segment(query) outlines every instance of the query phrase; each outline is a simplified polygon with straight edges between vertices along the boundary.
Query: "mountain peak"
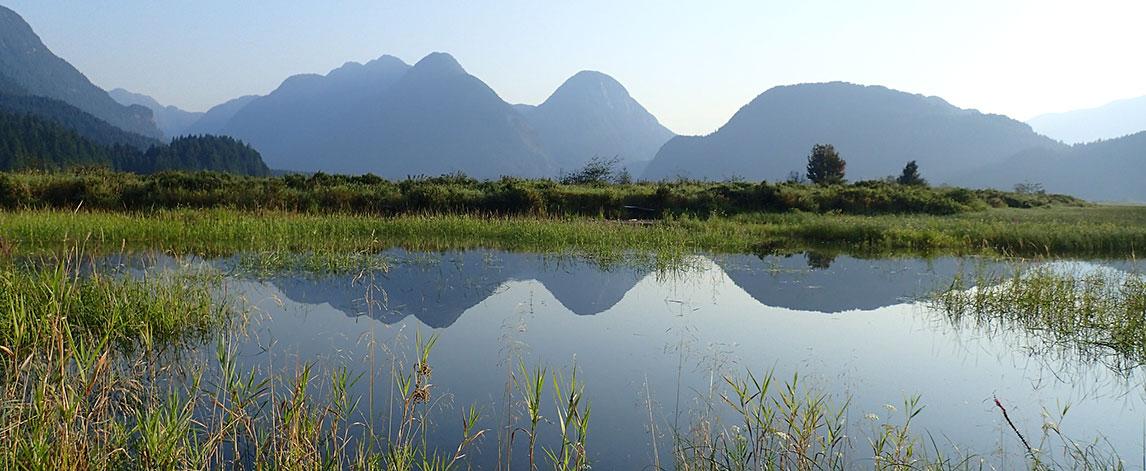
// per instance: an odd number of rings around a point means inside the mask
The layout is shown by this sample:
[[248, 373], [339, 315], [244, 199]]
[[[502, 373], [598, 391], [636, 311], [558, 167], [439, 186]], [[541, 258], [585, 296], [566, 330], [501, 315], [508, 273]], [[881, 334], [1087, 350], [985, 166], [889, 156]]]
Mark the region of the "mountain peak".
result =
[[15, 11], [0, 5], [0, 24], [4, 28], [0, 28], [0, 32], [7, 32], [13, 34], [25, 35], [29, 33], [34, 34], [31, 26]]
[[434, 52], [419, 60], [412, 68], [421, 71], [430, 71], [440, 73], [455, 73], [466, 74], [465, 70], [452, 55], [442, 52]]
[[143, 94], [132, 92], [122, 88], [115, 88], [108, 92], [113, 99], [125, 106], [136, 105], [144, 106], [153, 109], [164, 107], [151, 97]]
[[158, 137], [162, 134], [152, 121], [151, 111], [143, 107], [125, 107], [114, 101], [108, 93], [93, 84], [69, 63], [52, 53], [26, 21], [16, 11], [0, 6], [0, 74], [6, 78], [0, 85], [9, 93], [20, 90], [27, 94], [55, 99], [76, 107], [119, 128], [151, 137]]
[[409, 67], [409, 64], [397, 57], [389, 54], [385, 54], [366, 63], [367, 66], [376, 65], [399, 65]]
[[545, 102], [549, 103], [566, 100], [588, 100], [607, 101], [627, 99], [631, 97], [625, 87], [612, 77], [599, 71], [584, 70], [577, 73], [565, 81]]
[[827, 82], [775, 87], [764, 92], [741, 109], [715, 133], [702, 137], [673, 139], [662, 147], [644, 176], [653, 179], [686, 175], [692, 178], [721, 178], [734, 175], [749, 179], [781, 180], [791, 171], [800, 169], [809, 148], [818, 143], [831, 143], [847, 157], [849, 177], [856, 180], [879, 178], [897, 171], [905, 162], [916, 160], [934, 182], [951, 182], [966, 168], [985, 165], [1032, 147], [1055, 148], [1058, 144], [1033, 132], [1024, 124], [1004, 117], [956, 107], [937, 97], [900, 91], [880, 86], [868, 86], [842, 82]]

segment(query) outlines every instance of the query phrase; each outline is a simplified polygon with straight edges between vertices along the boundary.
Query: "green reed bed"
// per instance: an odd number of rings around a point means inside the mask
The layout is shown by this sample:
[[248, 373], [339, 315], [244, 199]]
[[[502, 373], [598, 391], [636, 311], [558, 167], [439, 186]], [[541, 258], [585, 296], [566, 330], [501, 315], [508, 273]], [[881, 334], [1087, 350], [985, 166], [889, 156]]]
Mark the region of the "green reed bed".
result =
[[1146, 243], [1146, 206], [1092, 206], [994, 210], [947, 216], [907, 215], [866, 216], [804, 213], [746, 215], [708, 218], [672, 217], [657, 221], [622, 221], [591, 218], [552, 218], [531, 216], [493, 217], [462, 215], [409, 215], [386, 217], [350, 214], [317, 214], [274, 211], [202, 210], [189, 209], [128, 212], [32, 210], [0, 212], [0, 255], [58, 252], [80, 244], [90, 252], [156, 251], [213, 256], [248, 253], [265, 258], [268, 267], [289, 262], [318, 268], [378, 264], [371, 255], [394, 246], [424, 251], [484, 248], [551, 253], [569, 253], [600, 259], [615, 259], [625, 253], [645, 253], [671, 259], [700, 252], [765, 254], [824, 247], [856, 255], [889, 255], [979, 254], [1029, 256], [1088, 256], [1133, 257]]
[[[208, 274], [164, 275], [135, 279], [83, 272], [75, 256], [40, 267], [18, 267], [12, 263], [0, 263], [0, 367], [0, 462], [3, 469], [102, 469], [129, 465], [146, 454], [127, 453], [126, 448], [147, 447], [149, 428], [163, 414], [174, 412], [178, 397], [162, 398], [147, 384], [168, 367], [155, 361], [164, 351], [189, 342], [199, 341], [224, 325], [231, 316], [216, 301], [210, 288], [216, 280]], [[146, 459], [137, 464], [149, 467]]]
[[1078, 272], [1052, 266], [1017, 267], [1014, 272], [1001, 274], [981, 272], [956, 277], [949, 288], [932, 296], [930, 304], [955, 324], [960, 325], [968, 322], [991, 332], [1005, 332], [1017, 329], [1030, 334], [1040, 341], [1042, 349], [1072, 352], [1085, 359], [1100, 362], [1118, 371], [1128, 371], [1146, 363], [1146, 278], [1136, 273], [1127, 273], [1100, 267]]

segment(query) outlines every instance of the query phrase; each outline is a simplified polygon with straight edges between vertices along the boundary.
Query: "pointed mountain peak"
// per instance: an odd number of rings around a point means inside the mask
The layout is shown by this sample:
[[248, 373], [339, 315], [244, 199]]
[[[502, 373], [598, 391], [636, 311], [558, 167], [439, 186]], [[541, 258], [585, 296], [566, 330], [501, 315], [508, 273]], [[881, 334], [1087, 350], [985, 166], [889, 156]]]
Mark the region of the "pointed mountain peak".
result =
[[575, 99], [610, 99], [629, 98], [629, 94], [625, 87], [611, 76], [597, 71], [585, 70], [577, 73], [565, 81], [553, 94], [547, 101], [566, 96]]
[[464, 69], [453, 56], [447, 53], [439, 52], [435, 52], [426, 56], [414, 65], [413, 69], [424, 72], [431, 72], [441, 74], [467, 74]]

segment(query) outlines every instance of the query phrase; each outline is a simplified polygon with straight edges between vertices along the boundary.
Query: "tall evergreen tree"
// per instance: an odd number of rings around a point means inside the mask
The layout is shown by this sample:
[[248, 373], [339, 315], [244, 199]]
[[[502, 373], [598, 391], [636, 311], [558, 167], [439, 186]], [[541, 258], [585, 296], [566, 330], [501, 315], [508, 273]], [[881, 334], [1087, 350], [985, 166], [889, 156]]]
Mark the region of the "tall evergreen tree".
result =
[[927, 182], [921, 175], [916, 161], [912, 160], [906, 164], [900, 176], [896, 180], [896, 182], [902, 185], [913, 186], [926, 186]]
[[816, 144], [813, 148], [807, 160], [807, 178], [812, 182], [821, 185], [842, 184], [845, 180], [846, 161], [841, 158], [839, 154], [831, 144]]

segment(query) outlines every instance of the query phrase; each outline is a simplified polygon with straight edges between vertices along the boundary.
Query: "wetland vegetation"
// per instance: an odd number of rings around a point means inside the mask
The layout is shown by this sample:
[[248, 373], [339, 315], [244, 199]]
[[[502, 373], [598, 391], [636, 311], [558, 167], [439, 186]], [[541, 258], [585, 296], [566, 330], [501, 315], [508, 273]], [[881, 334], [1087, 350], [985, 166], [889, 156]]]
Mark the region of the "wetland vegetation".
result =
[[[262, 369], [242, 370], [234, 346], [251, 314], [243, 301], [217, 289], [225, 279], [208, 267], [194, 266], [137, 276], [97, 271], [92, 261], [74, 253], [65, 259], [35, 264], [4, 263], [0, 272], [0, 336], [2, 360], [0, 460], [6, 468], [99, 469], [198, 469], [221, 466], [254, 469], [465, 469], [479, 449], [497, 450], [497, 468], [591, 469], [594, 403], [605, 399], [588, 396], [577, 367], [548, 369], [519, 359], [506, 372], [507, 415], [490, 418], [487, 404], [460, 405], [461, 421], [434, 425], [431, 411], [452, 393], [435, 385], [435, 349], [440, 337], [418, 333], [404, 345], [376, 346], [380, 369], [389, 370], [392, 384], [369, 385], [388, 395], [384, 412], [353, 392], [376, 375], [306, 360], [275, 376]], [[797, 375], [786, 381], [772, 373], [756, 375], [749, 371], [724, 375], [710, 393], [709, 404], [685, 426], [671, 431], [671, 450], [653, 453], [655, 469], [710, 470], [769, 469], [983, 469], [990, 457], [947, 447], [912, 423], [926, 409], [919, 397], [907, 397], [901, 409], [889, 405], [886, 419], [869, 413], [861, 419], [862, 436], [847, 427], [857, 417], [846, 395], [824, 392]], [[1058, 343], [1090, 339], [1130, 356], [1142, 351], [1141, 338], [1120, 338], [1132, 329], [1123, 322], [1082, 322], [1090, 333], [1080, 334], [1068, 326], [1079, 323], [1077, 307], [1090, 319], [1142, 317], [1143, 284], [1136, 278], [1115, 281], [1090, 274], [1073, 283], [1063, 276], [1036, 269], [989, 289], [966, 290], [961, 277], [934, 298], [953, 316], [973, 308], [981, 316], [1003, 316], [1029, 330], [1057, 329], [1051, 334]], [[1103, 444], [1072, 441], [1055, 425], [1029, 437], [1036, 441], [1021, 458], [1033, 469], [1111, 469], [1125, 465]], [[429, 429], [456, 426], [454, 444], [428, 442]], [[1041, 310], [1037, 320], [1018, 315], [1028, 309]], [[1137, 344], [1124, 351], [1104, 339]]]
[[[959, 272], [927, 294], [926, 305], [951, 325], [1026, 332], [1031, 338], [1131, 377], [1146, 358], [1142, 332], [1146, 287], [1138, 275], [1104, 271], [1070, 274], [1011, 257], [1133, 257], [1146, 242], [1146, 207], [1086, 204], [1070, 198], [1034, 193], [983, 192], [878, 182], [831, 186], [731, 183], [566, 183], [538, 180], [477, 181], [456, 177], [389, 182], [371, 177], [299, 176], [260, 178], [213, 174], [121, 175], [99, 172], [0, 175], [0, 288], [0, 349], [2, 360], [0, 459], [6, 468], [103, 469], [142, 468], [424, 469], [515, 468], [589, 469], [595, 462], [595, 423], [614, 421], [585, 382], [597, 372], [572, 360], [546, 366], [542, 358], [508, 354], [498, 367], [506, 396], [494, 404], [446, 388], [443, 370], [433, 370], [439, 332], [367, 340], [368, 371], [303, 356], [287, 363], [242, 353], [259, 310], [230, 287], [251, 274], [262, 281], [301, 271], [316, 277], [382, 278], [381, 297], [388, 301], [395, 247], [412, 253], [497, 250], [564, 255], [591, 261], [603, 272], [636, 265], [666, 278], [688, 277], [697, 256], [753, 254], [761, 259], [806, 252], [810, 270], [828, 270], [838, 253], [864, 257], [974, 255], [1015, 267], [1013, 272]], [[653, 395], [645, 379], [648, 449], [641, 453], [654, 469], [711, 470], [758, 469], [981, 469], [993, 463], [992, 452], [954, 447], [916, 423], [928, 400], [912, 395], [884, 419], [855, 407], [849, 394], [793, 374], [792, 379], [724, 366], [712, 368], [707, 390], [692, 389], [698, 409], [668, 423], [656, 417]], [[1013, 429], [1027, 448], [1011, 458], [1035, 469], [1124, 467], [1117, 448], [1102, 441], [1071, 441], [1057, 425], [1033, 430], [1021, 424]], [[175, 267], [141, 269], [104, 260], [145, 255], [172, 258]], [[213, 261], [226, 257], [234, 263], [225, 269]], [[1069, 407], [1051, 413], [1058, 423]]]

